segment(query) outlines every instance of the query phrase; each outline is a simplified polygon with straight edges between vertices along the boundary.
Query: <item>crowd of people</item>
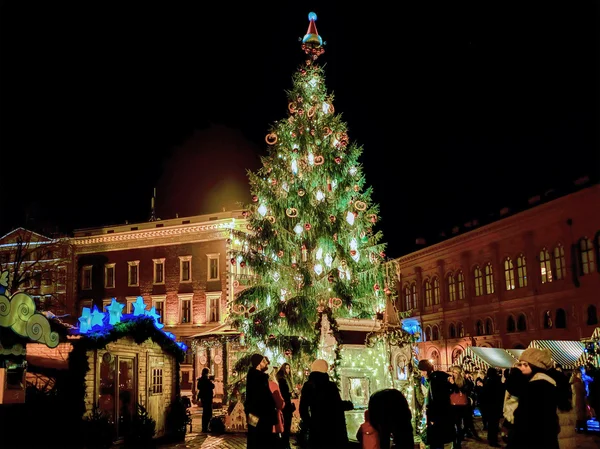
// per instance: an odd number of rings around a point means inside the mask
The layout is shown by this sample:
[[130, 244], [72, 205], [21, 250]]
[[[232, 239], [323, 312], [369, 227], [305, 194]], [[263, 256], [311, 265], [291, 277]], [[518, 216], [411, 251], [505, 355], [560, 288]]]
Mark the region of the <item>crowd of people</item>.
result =
[[[428, 449], [459, 449], [466, 437], [484, 441], [491, 447], [501, 447], [504, 443], [507, 449], [574, 449], [576, 432], [585, 431], [590, 405], [600, 407], [600, 380], [587, 392], [579, 370], [568, 376], [552, 359], [549, 350], [527, 348], [513, 368], [504, 370], [489, 368], [485, 376], [474, 378], [459, 366], [452, 366], [448, 372], [435, 369], [429, 360], [420, 360], [418, 365], [422, 378], [425, 428], [420, 432], [421, 443]], [[309, 376], [299, 392], [293, 388], [290, 365], [286, 362], [280, 367], [271, 367], [268, 358], [260, 354], [253, 354], [247, 375], [244, 407], [248, 425], [247, 448], [289, 449], [292, 417], [296, 408], [294, 400], [299, 397], [299, 412], [301, 419], [298, 441], [305, 449], [346, 449], [349, 443], [344, 412], [353, 409], [352, 402], [342, 400], [337, 384], [329, 377], [330, 364], [319, 358], [312, 363]], [[415, 441], [411, 410], [403, 393], [395, 389], [383, 389], [372, 394], [356, 437], [363, 449], [413, 449]], [[207, 431], [211, 413], [212, 396], [214, 387], [205, 368], [198, 382], [199, 398], [204, 406], [202, 423], [203, 431]], [[475, 408], [479, 410], [485, 436], [479, 435], [473, 420]]]

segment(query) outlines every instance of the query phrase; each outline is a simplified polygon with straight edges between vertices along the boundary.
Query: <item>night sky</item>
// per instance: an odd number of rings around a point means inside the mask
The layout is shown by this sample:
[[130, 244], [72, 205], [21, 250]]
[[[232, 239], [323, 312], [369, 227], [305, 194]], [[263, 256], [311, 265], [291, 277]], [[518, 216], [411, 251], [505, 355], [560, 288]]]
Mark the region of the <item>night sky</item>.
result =
[[327, 44], [320, 62], [325, 65], [327, 88], [335, 94], [335, 110], [342, 113], [352, 141], [362, 145], [366, 177], [381, 208], [381, 225], [391, 258], [413, 249], [416, 236], [435, 241], [439, 234], [474, 218], [484, 221], [505, 206], [519, 208], [529, 197], [551, 189], [564, 190], [579, 176], [599, 177], [598, 2], [389, 2], [362, 2], [326, 2], [251, 2], [234, 7], [231, 2], [177, 2], [12, 2], [2, 2], [0, 14], [0, 145], [1, 181], [0, 233], [18, 226], [70, 233], [75, 228], [148, 220], [153, 186], [157, 188], [157, 211], [160, 218], [210, 213], [249, 199], [246, 170], [259, 168], [259, 155], [267, 153], [264, 138], [272, 123], [287, 116], [286, 88], [290, 90], [292, 74], [305, 59], [298, 40], [307, 32], [309, 11], [318, 13], [317, 29]]

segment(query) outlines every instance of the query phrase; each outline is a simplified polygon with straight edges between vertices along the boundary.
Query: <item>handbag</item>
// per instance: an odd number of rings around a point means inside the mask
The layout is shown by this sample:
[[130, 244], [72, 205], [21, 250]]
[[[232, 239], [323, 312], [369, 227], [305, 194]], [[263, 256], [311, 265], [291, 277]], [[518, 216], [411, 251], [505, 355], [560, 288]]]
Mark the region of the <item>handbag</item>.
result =
[[466, 395], [461, 392], [455, 392], [450, 395], [450, 399], [451, 405], [461, 406], [465, 406], [468, 405], [468, 399], [467, 395]]

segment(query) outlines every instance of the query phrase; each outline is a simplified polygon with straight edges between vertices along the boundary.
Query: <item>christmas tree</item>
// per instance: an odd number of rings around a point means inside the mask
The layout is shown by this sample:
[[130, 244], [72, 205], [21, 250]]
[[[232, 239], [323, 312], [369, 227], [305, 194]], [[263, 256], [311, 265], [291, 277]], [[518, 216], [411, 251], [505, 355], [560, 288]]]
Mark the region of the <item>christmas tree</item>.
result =
[[[339, 343], [327, 353], [323, 347], [326, 332], [339, 342], [337, 318], [381, 318], [386, 304], [386, 296], [392, 293], [385, 280], [383, 262], [385, 257], [381, 231], [374, 231], [374, 225], [379, 221], [378, 206], [371, 201], [372, 189], [367, 186], [359, 158], [363, 149], [350, 141], [346, 125], [334, 108], [333, 95], [326, 90], [323, 68], [315, 62], [324, 51], [324, 43], [316, 28], [316, 14], [310, 12], [308, 30], [302, 41], [302, 48], [308, 57], [293, 77], [293, 87], [288, 93], [288, 116], [275, 124], [266, 136], [267, 153], [258, 172], [248, 172], [253, 202], [245, 207], [248, 232], [232, 234], [230, 263], [252, 271], [255, 281], [238, 295], [230, 307], [229, 319], [231, 324], [241, 332], [249, 354], [259, 352], [268, 356], [275, 365], [288, 361], [295, 368], [307, 368], [316, 357], [326, 358], [335, 367], [340, 361]], [[241, 375], [247, 359], [241, 358], [237, 365]]]

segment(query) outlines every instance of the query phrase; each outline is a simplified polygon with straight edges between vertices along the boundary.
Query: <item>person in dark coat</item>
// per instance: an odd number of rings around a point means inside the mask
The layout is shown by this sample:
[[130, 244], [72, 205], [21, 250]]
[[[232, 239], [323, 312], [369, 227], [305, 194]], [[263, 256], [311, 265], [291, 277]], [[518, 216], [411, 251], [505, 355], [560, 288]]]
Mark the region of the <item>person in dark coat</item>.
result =
[[485, 414], [488, 423], [487, 438], [489, 446], [496, 447], [500, 447], [498, 440], [499, 427], [500, 421], [503, 415], [503, 411], [505, 392], [505, 387], [496, 368], [488, 368], [481, 395], [482, 395], [481, 401], [483, 410], [482, 415]]
[[325, 360], [317, 359], [311, 364], [311, 372], [301, 391], [299, 410], [302, 421], [302, 426], [308, 433], [308, 449], [341, 449], [348, 447], [348, 438], [344, 411], [353, 409], [352, 404], [348, 401], [342, 401], [337, 385], [328, 378], [328, 364]]
[[514, 424], [509, 436], [507, 449], [559, 449], [558, 436], [560, 430], [557, 411], [558, 403], [558, 396], [556, 381], [547, 373], [553, 366], [550, 350], [545, 349], [527, 348], [521, 355], [518, 363], [518, 367], [528, 381], [518, 398], [518, 405], [514, 413]]
[[208, 376], [209, 372], [209, 368], [203, 368], [202, 374], [197, 383], [198, 397], [202, 405], [202, 432], [207, 433], [209, 430], [209, 425], [212, 415], [213, 399], [214, 395], [213, 391], [215, 386]]
[[295, 410], [295, 406], [292, 400], [292, 396], [293, 388], [291, 374], [291, 367], [289, 363], [284, 363], [279, 370], [277, 374], [279, 389], [285, 404], [283, 411], [284, 423], [284, 430], [282, 433], [281, 441], [283, 449], [288, 449], [290, 445], [289, 443], [293, 413]]
[[253, 354], [251, 357], [251, 366], [248, 371], [246, 381], [246, 398], [244, 405], [248, 425], [247, 442], [247, 449], [256, 449], [271, 448], [276, 445], [273, 436], [273, 426], [276, 422], [277, 416], [276, 406], [269, 385], [268, 375], [263, 371], [268, 365], [267, 359], [260, 354]]
[[427, 395], [425, 396], [426, 414], [426, 431], [425, 444], [432, 449], [436, 449], [443, 448], [444, 444], [449, 443], [454, 441], [456, 437], [456, 431], [452, 413], [450, 398], [451, 390], [452, 386], [449, 381], [450, 374], [442, 371], [435, 371], [432, 363], [428, 359], [419, 360], [418, 367], [426, 381], [427, 389]]
[[393, 436], [393, 444], [392, 448], [399, 449], [414, 449], [414, 441], [411, 410], [405, 397], [399, 390], [393, 389], [385, 389], [374, 393], [370, 396], [368, 407], [369, 415], [369, 421], [376, 430], [379, 436], [380, 446], [381, 449], [388, 449], [390, 446], [390, 436]]

